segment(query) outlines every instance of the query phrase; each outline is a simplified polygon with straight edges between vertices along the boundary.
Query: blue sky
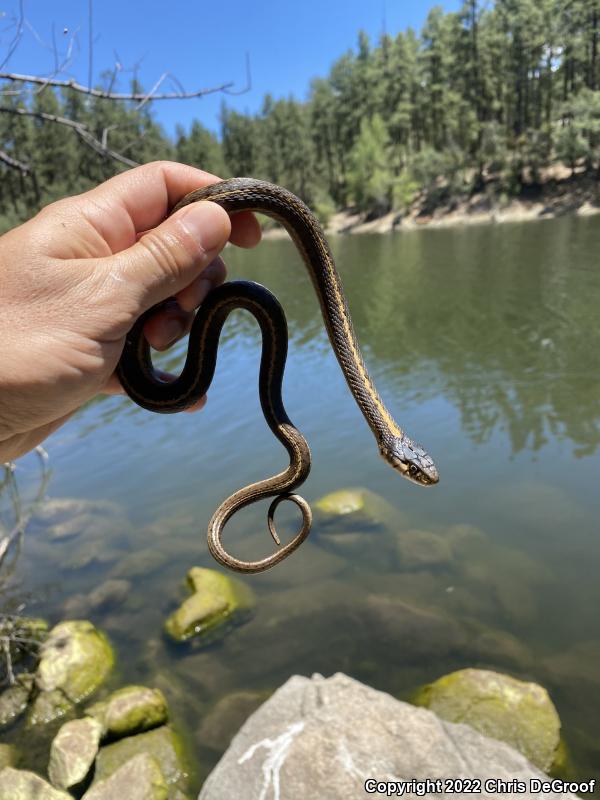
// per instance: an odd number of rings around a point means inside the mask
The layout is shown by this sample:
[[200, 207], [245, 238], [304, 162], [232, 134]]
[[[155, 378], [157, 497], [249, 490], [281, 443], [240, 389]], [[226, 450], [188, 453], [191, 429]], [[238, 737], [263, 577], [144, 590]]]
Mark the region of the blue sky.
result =
[[[112, 68], [117, 58], [126, 70], [139, 62], [139, 76], [147, 89], [166, 71], [174, 75], [188, 91], [234, 81], [237, 89], [245, 86], [245, 53], [249, 53], [253, 87], [246, 95], [225, 97], [229, 105], [242, 112], [257, 112], [265, 94], [304, 99], [312, 77], [326, 76], [333, 61], [356, 43], [358, 30], [364, 29], [375, 42], [384, 26], [391, 35], [410, 26], [419, 29], [434, 2], [411, 0], [274, 0], [213, 2], [176, 0], [167, 3], [154, 0], [96, 0], [93, 5], [93, 68], [96, 81], [101, 70]], [[87, 83], [88, 67], [88, 0], [24, 0], [26, 24], [22, 41], [4, 70], [48, 75], [54, 69], [53, 34], [61, 53], [73, 41], [73, 57], [68, 71], [70, 76]], [[216, 132], [223, 94], [187, 101], [164, 101], [154, 105], [156, 117], [171, 134], [178, 122], [187, 127], [194, 117]], [[0, 61], [4, 59], [13, 34], [11, 20], [18, 16], [18, 0], [0, 0]], [[461, 0], [445, 0], [439, 4], [447, 10], [457, 10]], [[174, 84], [167, 82], [164, 87], [171, 90]]]

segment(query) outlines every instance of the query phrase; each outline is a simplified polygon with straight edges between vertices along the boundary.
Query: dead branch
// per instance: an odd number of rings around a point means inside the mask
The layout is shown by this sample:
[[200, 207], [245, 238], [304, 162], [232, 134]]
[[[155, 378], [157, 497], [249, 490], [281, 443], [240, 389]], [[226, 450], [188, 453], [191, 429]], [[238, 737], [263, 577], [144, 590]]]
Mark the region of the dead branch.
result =
[[16, 23], [16, 27], [15, 34], [10, 44], [6, 55], [0, 65], [0, 69], [3, 69], [9, 61], [20, 43], [22, 37], [25, 24], [24, 0], [19, 0], [19, 17]]
[[28, 165], [12, 157], [3, 150], [0, 149], [0, 161], [12, 168], [19, 171], [24, 175], [29, 174], [30, 170]]
[[27, 508], [23, 507], [17, 483], [14, 474], [15, 466], [11, 463], [4, 465], [4, 478], [0, 487], [8, 486], [13, 509], [14, 525], [11, 531], [0, 540], [0, 569], [14, 543], [22, 540], [27, 526], [45, 497], [47, 487], [51, 474], [48, 464], [48, 453], [39, 445], [35, 450], [40, 462], [40, 479], [35, 497]]
[[[111, 149], [93, 135], [85, 124], [66, 118], [44, 112], [33, 111], [24, 108], [14, 107], [8, 108], [0, 106], [0, 113], [6, 113], [14, 115], [31, 117], [48, 122], [65, 126], [71, 129], [93, 150], [103, 156], [130, 167], [138, 166], [138, 162], [132, 160]], [[106, 140], [108, 134], [103, 133], [103, 140]]]
[[[209, 94], [220, 92], [227, 92], [231, 94], [231, 89], [236, 83], [231, 81], [218, 86], [190, 91], [168, 92], [149, 96], [149, 92], [135, 92], [124, 93], [108, 91], [83, 85], [72, 79], [67, 80], [0, 71], [0, 79], [9, 81], [65, 88], [91, 96], [110, 100], [139, 102], [149, 100], [184, 100], [196, 98]], [[161, 83], [166, 77], [172, 77], [168, 72], [160, 80]], [[243, 91], [247, 92], [250, 87], [245, 87]]]

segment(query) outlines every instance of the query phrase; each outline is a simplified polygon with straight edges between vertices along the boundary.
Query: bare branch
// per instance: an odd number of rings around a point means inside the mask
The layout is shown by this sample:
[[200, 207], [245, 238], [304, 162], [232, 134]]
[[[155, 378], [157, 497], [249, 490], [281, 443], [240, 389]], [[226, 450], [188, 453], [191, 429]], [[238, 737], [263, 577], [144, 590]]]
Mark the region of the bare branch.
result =
[[14, 158], [8, 154], [4, 150], [0, 150], [0, 161], [12, 168], [19, 171], [25, 175], [29, 173], [30, 169], [28, 165]]
[[[40, 76], [0, 71], [0, 80], [5, 80], [17, 82], [65, 88], [95, 97], [113, 100], [126, 101], [144, 101], [147, 97], [148, 92], [130, 93], [118, 93], [105, 91], [80, 84], [74, 80], [61, 80], [54, 78], [45, 78]], [[151, 100], [183, 100], [197, 98], [211, 93], [224, 92], [231, 94], [239, 94], [248, 91], [248, 87], [236, 93], [230, 89], [236, 84], [231, 81], [214, 87], [201, 89], [190, 92], [172, 92], [154, 95]], [[172, 77], [168, 72], [165, 77]]]
[[62, 117], [44, 112], [31, 111], [23, 108], [6, 108], [0, 106], [0, 113], [6, 113], [15, 115], [31, 117], [45, 121], [66, 126], [73, 130], [88, 146], [101, 155], [130, 167], [138, 166], [138, 163], [103, 145], [89, 130], [85, 124], [76, 122], [67, 118]]
[[3, 61], [0, 64], [0, 70], [4, 69], [17, 48], [21, 40], [25, 21], [24, 10], [24, 0], [19, 0], [19, 16], [16, 27], [16, 31], [12, 41], [9, 46], [7, 54]]
[[145, 98], [136, 106], [137, 110], [140, 110], [149, 100], [154, 99], [153, 95], [164, 81], [168, 75], [168, 73], [163, 73], [155, 84], [147, 94]]
[[8, 484], [15, 517], [15, 524], [11, 532], [0, 541], [0, 568], [3, 563], [14, 542], [20, 543], [24, 535], [27, 525], [44, 499], [51, 473], [48, 465], [49, 459], [46, 450], [38, 445], [35, 450], [40, 462], [40, 481], [35, 497], [26, 510], [22, 505], [18, 488], [14, 474], [14, 464], [4, 464], [5, 478], [3, 485]]
[[88, 0], [88, 85], [91, 86], [93, 78], [93, 0]]
[[250, 91], [252, 87], [251, 73], [250, 62], [250, 57], [247, 51], [245, 56], [246, 68], [246, 86], [240, 90], [223, 89], [223, 93], [234, 96], [241, 95]]

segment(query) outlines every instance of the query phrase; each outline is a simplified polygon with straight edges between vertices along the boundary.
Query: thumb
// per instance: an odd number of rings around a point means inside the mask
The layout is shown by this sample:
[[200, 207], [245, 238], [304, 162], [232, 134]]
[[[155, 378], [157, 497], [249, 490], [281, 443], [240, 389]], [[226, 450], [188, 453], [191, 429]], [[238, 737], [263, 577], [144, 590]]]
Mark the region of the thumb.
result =
[[180, 291], [192, 282], [215, 258], [225, 245], [231, 233], [231, 224], [228, 214], [217, 204], [202, 200], [185, 207], [153, 229], [144, 233], [133, 246], [105, 260], [112, 274], [121, 285], [120, 292], [125, 281], [130, 287], [140, 313]]

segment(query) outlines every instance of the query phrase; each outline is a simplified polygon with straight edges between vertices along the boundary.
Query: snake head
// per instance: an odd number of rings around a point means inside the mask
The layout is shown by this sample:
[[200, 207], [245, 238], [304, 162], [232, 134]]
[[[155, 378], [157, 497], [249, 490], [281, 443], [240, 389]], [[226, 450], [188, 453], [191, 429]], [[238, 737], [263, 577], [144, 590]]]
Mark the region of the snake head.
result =
[[394, 436], [387, 438], [380, 443], [380, 450], [382, 458], [404, 477], [413, 482], [423, 486], [435, 485], [439, 480], [439, 475], [433, 460], [421, 446], [416, 444], [407, 436]]

